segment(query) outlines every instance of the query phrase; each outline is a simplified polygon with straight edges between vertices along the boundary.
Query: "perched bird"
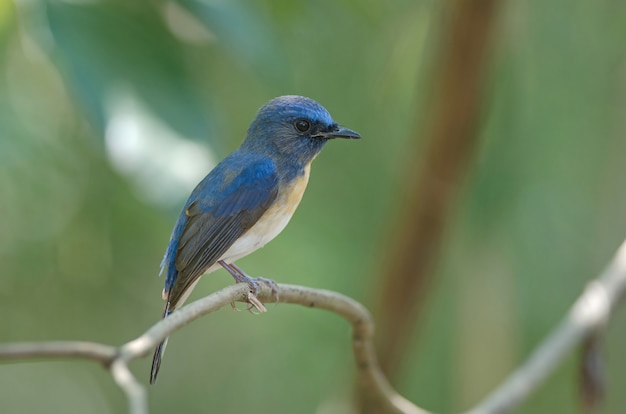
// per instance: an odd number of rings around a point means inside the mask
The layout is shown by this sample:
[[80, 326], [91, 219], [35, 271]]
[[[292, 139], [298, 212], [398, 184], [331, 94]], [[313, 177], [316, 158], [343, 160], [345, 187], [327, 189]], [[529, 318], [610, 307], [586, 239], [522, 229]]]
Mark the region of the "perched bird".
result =
[[[259, 281], [270, 283], [275, 290], [273, 282], [265, 279], [248, 277], [234, 262], [262, 247], [280, 233], [287, 224], [299, 203], [308, 182], [311, 163], [329, 140], [336, 138], [359, 139], [359, 134], [336, 123], [326, 109], [314, 100], [300, 96], [281, 96], [270, 101], [261, 107], [249, 128], [245, 139], [239, 148], [222, 160], [196, 187], [185, 204], [172, 232], [161, 266], [161, 273], [167, 268], [163, 296], [166, 302], [163, 318], [182, 306], [201, 276], [223, 267], [239, 282], [249, 283], [252, 294], [258, 293]], [[155, 383], [167, 338], [155, 350], [149, 382]]]

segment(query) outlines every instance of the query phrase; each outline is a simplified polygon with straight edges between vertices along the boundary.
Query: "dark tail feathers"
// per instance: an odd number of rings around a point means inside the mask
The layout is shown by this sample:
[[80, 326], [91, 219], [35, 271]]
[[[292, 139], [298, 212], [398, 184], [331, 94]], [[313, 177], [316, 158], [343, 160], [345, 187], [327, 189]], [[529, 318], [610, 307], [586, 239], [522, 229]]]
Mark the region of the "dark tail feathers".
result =
[[[165, 338], [156, 348], [153, 357], [152, 365], [150, 375], [150, 384], [155, 384], [160, 367], [162, 358], [169, 338]], [[170, 313], [170, 302], [168, 301], [165, 306], [163, 313], [163, 318], [167, 317]]]

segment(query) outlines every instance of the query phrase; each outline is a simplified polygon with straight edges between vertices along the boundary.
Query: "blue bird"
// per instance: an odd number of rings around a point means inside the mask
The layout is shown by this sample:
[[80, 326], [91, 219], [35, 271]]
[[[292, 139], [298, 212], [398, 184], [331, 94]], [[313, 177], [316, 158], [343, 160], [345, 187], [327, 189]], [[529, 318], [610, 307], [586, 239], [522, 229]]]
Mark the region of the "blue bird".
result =
[[[248, 277], [234, 262], [264, 246], [284, 229], [300, 202], [308, 182], [311, 163], [329, 140], [336, 138], [359, 139], [359, 134], [336, 123], [326, 109], [314, 100], [300, 96], [281, 96], [270, 101], [261, 107], [249, 128], [242, 144], [215, 167], [196, 187], [185, 204], [173, 229], [161, 266], [161, 273], [167, 268], [163, 296], [166, 302], [163, 314], [163, 319], [183, 305], [202, 275], [224, 267], [236, 281], [248, 283], [252, 294], [258, 293], [259, 281], [268, 283], [276, 293], [275, 283], [266, 279]], [[167, 338], [155, 350], [151, 371], [150, 382], [155, 384]]]

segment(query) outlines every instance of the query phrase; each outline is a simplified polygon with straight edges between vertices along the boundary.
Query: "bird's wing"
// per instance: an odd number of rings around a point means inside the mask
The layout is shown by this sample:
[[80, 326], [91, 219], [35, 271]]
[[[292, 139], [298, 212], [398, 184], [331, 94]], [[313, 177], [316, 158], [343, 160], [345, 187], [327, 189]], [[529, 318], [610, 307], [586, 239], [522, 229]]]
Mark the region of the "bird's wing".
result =
[[265, 157], [253, 161], [247, 160], [237, 163], [223, 163], [213, 176], [209, 174], [192, 194], [184, 213], [187, 219], [179, 239], [174, 262], [178, 273], [176, 279], [169, 288], [168, 301], [174, 307], [188, 288], [211, 266], [216, 263], [238, 238], [254, 225], [276, 198], [278, 193], [278, 176], [273, 162]]

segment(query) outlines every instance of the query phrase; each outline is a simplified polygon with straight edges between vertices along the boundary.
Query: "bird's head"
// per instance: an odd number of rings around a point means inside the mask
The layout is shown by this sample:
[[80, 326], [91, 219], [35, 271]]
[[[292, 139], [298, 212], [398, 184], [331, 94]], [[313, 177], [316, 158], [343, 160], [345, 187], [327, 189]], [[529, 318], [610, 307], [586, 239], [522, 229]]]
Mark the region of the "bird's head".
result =
[[263, 153], [270, 156], [276, 161], [304, 166], [311, 162], [321, 150], [326, 142], [335, 138], [359, 139], [360, 135], [356, 132], [338, 125], [324, 107], [310, 98], [289, 95], [275, 98], [262, 106], [250, 126], [246, 139], [242, 145], [243, 148]]

